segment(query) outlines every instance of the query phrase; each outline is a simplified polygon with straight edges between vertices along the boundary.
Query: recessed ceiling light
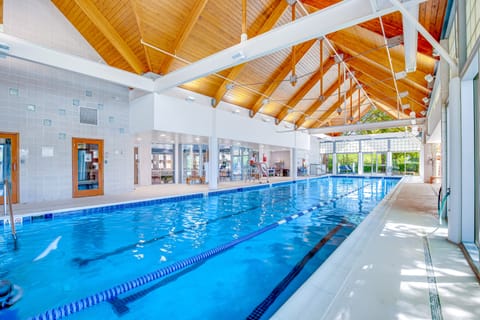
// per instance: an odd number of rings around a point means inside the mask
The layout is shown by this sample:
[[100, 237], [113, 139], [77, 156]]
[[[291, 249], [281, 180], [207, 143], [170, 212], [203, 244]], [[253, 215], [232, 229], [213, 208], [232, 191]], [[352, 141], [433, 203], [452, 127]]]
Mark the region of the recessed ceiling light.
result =
[[268, 118], [262, 118], [262, 121], [265, 122], [270, 122], [270, 119]]
[[188, 102], [192, 102], [195, 101], [195, 97], [191, 96], [188, 96], [184, 99]]

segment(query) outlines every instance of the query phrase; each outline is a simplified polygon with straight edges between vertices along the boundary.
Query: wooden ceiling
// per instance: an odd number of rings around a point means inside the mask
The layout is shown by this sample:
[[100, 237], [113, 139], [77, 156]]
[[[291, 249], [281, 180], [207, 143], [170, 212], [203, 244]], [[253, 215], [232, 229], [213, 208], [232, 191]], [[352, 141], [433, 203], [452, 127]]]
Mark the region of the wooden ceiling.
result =
[[[432, 46], [419, 34], [416, 71], [407, 74], [405, 78], [396, 80], [393, 75], [406, 69], [402, 39], [387, 46], [385, 41], [403, 35], [401, 14], [396, 12], [373, 20], [329, 34], [323, 39], [309, 41], [182, 85], [186, 89], [212, 97], [215, 107], [222, 101], [249, 109], [251, 116], [262, 114], [274, 117], [277, 124], [287, 122], [299, 128], [312, 128], [357, 123], [372, 109], [380, 109], [395, 119], [408, 118], [413, 110], [417, 117], [423, 117], [427, 107], [424, 98], [430, 95], [431, 87], [425, 79], [425, 75], [434, 73], [437, 60], [432, 54]], [[305, 0], [292, 6], [285, 0], [253, 0], [243, 2], [239, 0], [51, 0], [109, 65], [139, 74], [150, 73], [164, 75], [239, 43], [243, 28], [249, 39], [339, 2], [335, 0]], [[420, 4], [419, 21], [435, 39], [439, 40], [444, 22], [447, 0], [430, 0]], [[246, 2], [246, 11], [241, 5]]]

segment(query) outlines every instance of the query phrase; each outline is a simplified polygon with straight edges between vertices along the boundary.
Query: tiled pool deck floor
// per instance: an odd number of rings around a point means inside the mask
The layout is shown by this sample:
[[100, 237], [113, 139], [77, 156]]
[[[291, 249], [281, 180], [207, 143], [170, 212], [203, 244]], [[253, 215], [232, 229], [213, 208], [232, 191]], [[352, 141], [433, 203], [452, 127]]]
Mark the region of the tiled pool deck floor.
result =
[[[272, 318], [281, 320], [302, 319], [360, 319], [480, 319], [480, 286], [459, 247], [446, 240], [446, 225], [439, 226], [436, 216], [437, 186], [407, 181], [400, 184], [367, 218], [355, 231], [276, 314]], [[208, 192], [208, 185], [156, 185], [145, 187], [137, 187], [133, 192], [122, 195], [112, 195], [47, 202], [14, 205], [15, 215], [37, 212], [49, 212], [60, 209], [85, 207], [183, 194]], [[239, 187], [253, 184], [258, 185], [258, 181], [250, 182], [220, 183], [219, 189]], [[432, 264], [430, 270], [426, 251], [426, 247], [430, 250]], [[291, 179], [274, 177], [269, 182], [285, 181]], [[437, 292], [439, 305], [434, 304]]]

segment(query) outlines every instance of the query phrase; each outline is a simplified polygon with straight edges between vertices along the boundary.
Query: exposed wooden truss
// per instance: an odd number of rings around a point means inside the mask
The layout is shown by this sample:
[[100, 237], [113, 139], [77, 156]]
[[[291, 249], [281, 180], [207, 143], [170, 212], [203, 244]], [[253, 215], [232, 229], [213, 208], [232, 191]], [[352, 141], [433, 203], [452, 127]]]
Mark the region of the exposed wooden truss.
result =
[[[249, 109], [251, 118], [260, 112], [275, 118], [277, 124], [283, 121], [292, 122], [296, 128], [320, 127], [332, 123], [341, 123], [353, 116], [355, 122], [374, 105], [394, 118], [408, 118], [411, 111], [415, 111], [417, 118], [426, 107], [424, 99], [430, 95], [431, 88], [425, 79], [426, 75], [434, 73], [437, 60], [431, 56], [432, 46], [419, 34], [416, 71], [396, 79], [393, 75], [402, 73], [405, 68], [403, 45], [402, 41], [386, 46], [386, 40], [403, 35], [402, 17], [400, 13], [394, 12], [383, 17], [328, 34], [325, 39], [315, 39], [296, 45], [294, 60], [290, 49], [281, 50], [208, 76], [185, 83], [182, 87], [213, 98], [214, 108], [222, 102], [231, 103]], [[57, 7], [95, 49], [109, 65], [140, 74], [147, 72], [168, 74], [225, 49], [239, 44], [241, 33], [246, 31], [249, 39], [291, 22], [292, 9], [286, 0], [260, 0], [244, 2], [236, 0], [179, 0], [175, 1], [157, 0], [51, 0]], [[419, 20], [437, 41], [442, 31], [447, 0], [431, 0], [420, 4]], [[319, 51], [321, 42], [322, 50], [332, 46], [343, 55], [339, 62], [354, 74], [356, 81], [339, 100], [330, 98], [338, 94], [339, 86], [346, 87], [343, 79], [338, 80], [332, 51], [323, 61], [323, 70], [320, 70]], [[340, 2], [339, 0], [305, 0], [301, 2], [309, 14]], [[349, 117], [343, 113], [338, 115], [337, 111], [353, 93]], [[293, 67], [301, 77], [295, 87], [287, 85]], [[297, 9], [296, 20], [302, 19], [306, 12]], [[154, 46], [157, 50], [142, 45], [141, 40]], [[311, 98], [320, 95], [323, 90], [323, 96], [318, 99]], [[0, 5], [0, 24], [3, 17]], [[267, 103], [276, 100], [286, 103]]]

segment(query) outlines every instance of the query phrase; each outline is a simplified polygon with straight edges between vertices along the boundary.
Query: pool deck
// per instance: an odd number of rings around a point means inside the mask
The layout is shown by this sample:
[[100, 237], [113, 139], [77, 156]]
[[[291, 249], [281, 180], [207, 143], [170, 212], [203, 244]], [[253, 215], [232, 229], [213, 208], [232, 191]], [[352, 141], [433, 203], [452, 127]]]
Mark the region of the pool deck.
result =
[[[480, 319], [480, 285], [459, 246], [446, 240], [446, 224], [439, 225], [436, 215], [438, 185], [420, 183], [414, 178], [407, 178], [397, 186], [332, 255], [272, 318], [278, 320], [303, 319], [346, 319], [476, 319]], [[139, 187], [127, 194], [102, 196], [35, 203], [22, 203], [14, 205], [15, 216], [74, 208], [79, 208], [184, 194], [204, 193], [209, 191], [207, 185], [179, 185], [169, 184]], [[258, 181], [219, 183], [219, 189], [237, 188], [249, 185], [259, 185]], [[269, 183], [288, 181], [292, 178], [272, 177]]]

